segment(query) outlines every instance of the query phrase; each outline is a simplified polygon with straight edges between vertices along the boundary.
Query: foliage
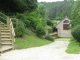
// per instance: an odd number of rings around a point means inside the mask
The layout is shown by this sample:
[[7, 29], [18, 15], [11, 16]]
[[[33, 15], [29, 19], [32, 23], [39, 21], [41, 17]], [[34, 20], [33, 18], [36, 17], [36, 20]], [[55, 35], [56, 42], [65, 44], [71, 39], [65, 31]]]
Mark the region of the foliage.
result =
[[24, 37], [22, 38], [16, 38], [16, 46], [15, 44], [16, 49], [22, 49], [34, 47], [38, 47], [44, 45], [51, 43], [52, 42], [45, 39], [42, 39], [36, 36], [30, 35], [24, 35]]
[[23, 36], [26, 32], [24, 24], [22, 21], [19, 21], [18, 26], [19, 27], [15, 28], [16, 37], [23, 37]]
[[80, 26], [79, 23], [80, 25], [80, 1], [78, 0], [76, 0], [73, 6], [70, 17], [71, 19], [72, 30], [71, 28], [72, 31], [71, 32], [74, 39], [73, 39], [69, 45], [67, 50], [65, 51], [68, 53], [80, 53], [80, 28], [79, 30]]
[[68, 53], [72, 54], [76, 54], [80, 53], [80, 49], [79, 42], [76, 42], [76, 40], [74, 40], [70, 42], [66, 51]]
[[44, 4], [39, 4], [38, 6], [38, 10], [40, 22], [43, 26], [46, 26], [46, 18], [44, 17], [46, 17], [45, 13], [46, 15], [46, 10]]
[[36, 2], [37, 4], [37, 0], [0, 0], [0, 10], [4, 12], [10, 14], [8, 13], [13, 13], [13, 14], [17, 12], [22, 13], [25, 11], [34, 11], [32, 10], [36, 9], [37, 5]]
[[72, 32], [71, 32], [73, 37], [79, 42], [80, 42], [80, 28], [79, 30], [80, 26], [80, 25], [75, 26], [72, 30]]
[[[40, 17], [39, 12], [38, 10], [40, 9], [37, 9], [31, 12], [24, 12], [23, 14], [17, 13], [16, 16], [19, 20], [20, 19], [25, 23], [26, 27], [30, 28], [31, 30], [35, 32], [35, 29], [37, 31], [36, 28], [36, 27], [39, 23], [42, 27], [39, 29], [43, 28], [44, 28], [44, 27], [46, 24], [45, 17], [43, 18], [44, 17]], [[42, 32], [42, 30], [40, 35], [44, 34], [43, 35], [46, 33], [45, 32]], [[45, 30], [44, 29], [42, 29], [43, 31]], [[37, 32], [36, 32], [36, 33], [37, 33]]]
[[37, 36], [40, 36], [38, 37], [43, 36], [45, 35], [45, 31], [44, 27], [40, 24], [39, 23], [36, 27], [36, 32]]
[[76, 27], [75, 26], [80, 24], [80, 1], [76, 1], [73, 7], [73, 9], [71, 13], [71, 19], [72, 21], [71, 20], [72, 27]]
[[52, 28], [53, 32], [57, 32], [57, 28], [55, 27]]
[[53, 26], [53, 22], [51, 20], [47, 20], [47, 25], [52, 26]]
[[66, 1], [58, 2], [60, 1], [56, 2], [42, 2], [39, 4], [44, 4], [45, 7], [47, 11], [46, 16], [50, 19], [52, 20], [55, 19], [61, 20], [62, 19], [66, 16], [70, 17], [71, 11], [72, 11], [72, 7], [74, 3], [74, 1]]
[[40, 16], [40, 17], [44, 18], [46, 13], [46, 10], [44, 5], [43, 4], [39, 4], [38, 7], [39, 12]]
[[26, 12], [23, 14], [21, 14], [17, 13], [16, 15], [18, 19], [20, 19], [25, 23], [26, 27], [34, 27], [32, 28], [36, 29], [36, 26], [39, 20], [38, 15], [36, 9], [35, 11], [29, 12], [30, 13]]
[[46, 39], [52, 41], [54, 41], [54, 37], [53, 39], [50, 35], [46, 35], [45, 38]]

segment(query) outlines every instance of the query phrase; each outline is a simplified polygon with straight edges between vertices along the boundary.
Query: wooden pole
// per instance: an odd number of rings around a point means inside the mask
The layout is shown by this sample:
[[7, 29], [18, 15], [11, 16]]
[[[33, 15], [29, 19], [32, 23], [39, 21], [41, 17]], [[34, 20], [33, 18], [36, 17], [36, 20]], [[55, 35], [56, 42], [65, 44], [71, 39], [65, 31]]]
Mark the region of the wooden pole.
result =
[[1, 55], [1, 30], [0, 32], [0, 57]]
[[10, 20], [8, 16], [7, 19], [7, 27], [10, 28]]

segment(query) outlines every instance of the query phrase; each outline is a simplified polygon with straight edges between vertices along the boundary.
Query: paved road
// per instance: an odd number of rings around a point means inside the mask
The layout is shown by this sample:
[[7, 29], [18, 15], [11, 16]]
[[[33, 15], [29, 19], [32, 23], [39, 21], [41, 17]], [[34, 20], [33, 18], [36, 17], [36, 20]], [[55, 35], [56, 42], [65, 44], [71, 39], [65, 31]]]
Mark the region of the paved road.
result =
[[69, 43], [69, 41], [56, 41], [52, 43], [44, 46], [38, 47], [29, 48], [27, 49], [15, 50], [2, 54], [2, 57], [1, 55], [0, 60], [80, 60], [80, 54], [67, 54], [65, 51]]

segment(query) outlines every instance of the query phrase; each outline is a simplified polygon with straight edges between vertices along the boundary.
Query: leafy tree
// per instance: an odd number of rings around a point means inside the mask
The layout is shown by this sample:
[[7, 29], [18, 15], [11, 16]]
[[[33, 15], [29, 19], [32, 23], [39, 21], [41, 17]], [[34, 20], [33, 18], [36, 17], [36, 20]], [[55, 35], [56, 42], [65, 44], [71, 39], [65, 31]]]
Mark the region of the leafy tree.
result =
[[80, 1], [78, 0], [77, 0], [74, 5], [73, 8], [72, 12], [71, 13], [71, 18], [72, 22], [71, 20], [72, 27], [71, 32], [72, 30], [72, 35], [79, 43], [80, 41], [80, 28], [79, 30], [80, 26]]
[[13, 14], [17, 12], [22, 13], [25, 11], [30, 11], [34, 10], [37, 6], [36, 2], [37, 4], [37, 0], [0, 0], [0, 10], [4, 12], [10, 14], [8, 13], [13, 13]]
[[45, 35], [45, 31], [44, 27], [40, 24], [39, 23], [36, 27], [36, 32], [38, 37], [39, 36], [40, 37]]
[[38, 6], [40, 17], [45, 18], [46, 10], [44, 5], [43, 4], [39, 4]]
[[40, 25], [41, 23], [44, 27], [46, 24], [46, 17], [45, 13], [46, 15], [46, 10], [44, 4], [39, 4], [38, 6], [38, 10], [40, 22]]
[[74, 27], [79, 24], [80, 24], [80, 1], [76, 1], [73, 7], [73, 9], [71, 13], [71, 17], [72, 23], [71, 21], [72, 27]]
[[79, 30], [80, 26], [80, 25], [75, 26], [72, 30], [72, 35], [79, 43], [80, 41], [80, 28]]
[[53, 24], [51, 20], [47, 20], [47, 25], [52, 26], [53, 26]]
[[23, 22], [21, 21], [19, 21], [18, 26], [19, 27], [15, 28], [16, 37], [23, 37], [23, 36], [26, 32], [25, 26]]
[[61, 20], [62, 19], [66, 16], [70, 17], [70, 16], [72, 9], [72, 8], [74, 1], [70, 1], [70, 0], [69, 1], [67, 0], [66, 1], [58, 2], [42, 2], [40, 3], [44, 4], [45, 7], [47, 12], [46, 15], [48, 18], [52, 20], [55, 19]]
[[26, 27], [34, 27], [32, 28], [36, 29], [36, 26], [39, 20], [39, 16], [37, 10], [33, 11], [28, 13], [28, 12], [23, 13], [25, 14], [20, 14], [18, 13], [16, 14], [18, 19], [20, 19], [25, 23]]

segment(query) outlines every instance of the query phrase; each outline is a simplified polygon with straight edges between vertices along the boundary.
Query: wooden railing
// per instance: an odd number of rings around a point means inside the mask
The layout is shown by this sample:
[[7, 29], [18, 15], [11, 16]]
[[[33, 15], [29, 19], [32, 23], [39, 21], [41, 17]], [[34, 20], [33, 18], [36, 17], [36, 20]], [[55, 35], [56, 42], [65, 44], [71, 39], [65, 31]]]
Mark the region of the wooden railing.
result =
[[[14, 39], [15, 34], [13, 26], [11, 19], [12, 18], [10, 18], [2, 13], [0, 11], [0, 19], [1, 17], [0, 21], [4, 23], [6, 23], [7, 27], [11, 32], [12, 45], [12, 46], [14, 50], [14, 45], [15, 37]], [[1, 40], [0, 39], [0, 41], [1, 41]], [[0, 44], [0, 46], [1, 46], [1, 45]]]
[[0, 12], [0, 21], [6, 24], [7, 24], [7, 16]]
[[[6, 24], [7, 24], [7, 16], [0, 12], [0, 21]], [[1, 41], [1, 36], [0, 38], [0, 51], [1, 49], [2, 48]], [[1, 35], [1, 30], [0, 32], [0, 37]], [[1, 53], [2, 52], [0, 52], [0, 53]]]
[[[2, 47], [1, 44], [1, 37], [0, 38], [0, 52]], [[1, 31], [0, 30], [0, 34], [1, 36]], [[0, 54], [1, 56], [1, 51]]]
[[11, 34], [12, 44], [13, 50], [14, 48], [15, 37], [14, 39], [15, 34], [13, 26], [11, 19], [10, 18], [9, 24], [10, 22], [9, 27], [11, 31]]
[[17, 26], [18, 28], [18, 19], [16, 18], [11, 18], [12, 23], [16, 29]]

